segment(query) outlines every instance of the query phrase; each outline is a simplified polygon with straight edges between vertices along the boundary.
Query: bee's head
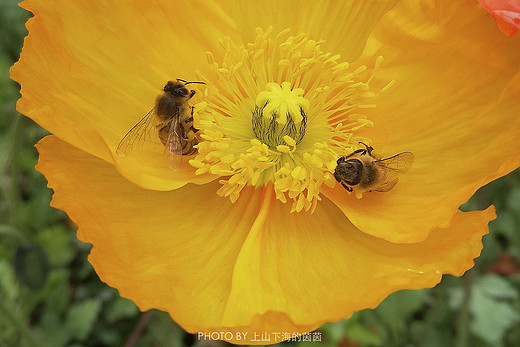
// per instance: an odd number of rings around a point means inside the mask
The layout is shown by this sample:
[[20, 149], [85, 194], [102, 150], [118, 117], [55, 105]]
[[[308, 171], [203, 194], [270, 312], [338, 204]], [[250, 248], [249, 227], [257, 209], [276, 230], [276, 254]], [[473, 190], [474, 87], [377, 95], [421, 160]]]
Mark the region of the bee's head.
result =
[[190, 92], [182, 82], [176, 81], [168, 81], [163, 90], [167, 93], [171, 94], [178, 97], [185, 97], [190, 95]]
[[353, 159], [345, 160], [342, 156], [337, 162], [337, 166], [335, 170], [335, 176], [340, 177], [348, 183], [348, 184], [353, 185], [359, 184], [361, 177], [361, 173], [363, 169], [363, 163], [358, 159]]

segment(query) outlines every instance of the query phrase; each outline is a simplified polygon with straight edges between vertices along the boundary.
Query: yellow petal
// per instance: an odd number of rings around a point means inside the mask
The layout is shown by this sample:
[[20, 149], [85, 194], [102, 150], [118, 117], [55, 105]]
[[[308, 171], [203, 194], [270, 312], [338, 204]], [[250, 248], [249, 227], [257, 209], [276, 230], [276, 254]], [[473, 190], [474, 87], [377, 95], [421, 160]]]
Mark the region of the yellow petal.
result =
[[[30, 117], [46, 129], [69, 143], [109, 162], [118, 161], [118, 166], [126, 177], [147, 188], [166, 190], [176, 188], [189, 182], [206, 183], [210, 178], [201, 176], [195, 177], [193, 169], [187, 163], [179, 173], [172, 173], [168, 166], [162, 164], [164, 151], [160, 149], [150, 153], [137, 153], [126, 158], [112, 157], [118, 143], [128, 130], [153, 108], [157, 97], [167, 81], [182, 78], [188, 80], [196, 79], [195, 70], [207, 67], [206, 50], [217, 51], [219, 38], [233, 31], [233, 23], [216, 3], [197, 1], [144, 2], [139, 1], [82, 3], [66, 1], [36, 1], [25, 1], [22, 6], [35, 14], [28, 22], [29, 35], [26, 39], [20, 60], [11, 70], [11, 77], [22, 85], [22, 97], [17, 106], [19, 111]], [[197, 94], [192, 100], [194, 105], [199, 100]], [[141, 165], [135, 168], [135, 162]]]
[[354, 61], [359, 57], [365, 45], [368, 35], [384, 13], [394, 6], [397, 0], [333, 1], [320, 1], [304, 2], [296, 0], [286, 1], [269, 0], [263, 1], [249, 1], [231, 0], [226, 3], [236, 23], [238, 31], [242, 36], [244, 43], [255, 41], [255, 27], [266, 28], [273, 26], [275, 34], [287, 28], [292, 28], [294, 33], [307, 33], [313, 39], [326, 41], [326, 51], [340, 53], [345, 61]]
[[[112, 166], [51, 136], [44, 139], [38, 146], [41, 158], [37, 168], [49, 179], [49, 186], [54, 189], [53, 206], [65, 210], [79, 227], [78, 236], [82, 241], [92, 243], [93, 247], [89, 258], [102, 280], [119, 289], [122, 296], [132, 299], [142, 310], [156, 308], [168, 311], [175, 320], [189, 332], [231, 332], [235, 343], [260, 343], [252, 340], [255, 334], [269, 333], [271, 340], [262, 342], [276, 343], [275, 332], [301, 333], [314, 329], [323, 323], [349, 316], [353, 311], [375, 306], [389, 294], [399, 289], [432, 287], [439, 282], [443, 273], [459, 275], [472, 266], [481, 249], [480, 239], [487, 231], [487, 222], [495, 216], [492, 208], [481, 212], [457, 213], [448, 229], [435, 229], [424, 242], [413, 244], [395, 244], [368, 235], [356, 229], [333, 203], [324, 198], [313, 213], [289, 213], [291, 207], [275, 200], [271, 188], [245, 189], [234, 204], [214, 194], [216, 182], [201, 186], [189, 185], [171, 192], [160, 192], [144, 190], [124, 180]], [[248, 334], [245, 341], [236, 338], [238, 332]]]
[[364, 59], [371, 61], [380, 54], [386, 59], [371, 84], [381, 88], [394, 78], [395, 85], [375, 98], [376, 109], [366, 109], [367, 116], [376, 125], [372, 128], [362, 128], [361, 133], [374, 141], [374, 147], [383, 151], [384, 157], [407, 151], [415, 153], [415, 163], [409, 172], [400, 176], [399, 182], [391, 192], [365, 194], [361, 201], [347, 195], [341, 187], [323, 192], [338, 205], [355, 225], [369, 234], [396, 242], [415, 242], [424, 240], [432, 228], [448, 226], [459, 206], [470, 198], [478, 188], [520, 166], [520, 54], [520, 36], [512, 39], [497, 31], [487, 12], [471, 1], [461, 2], [439, 1], [435, 7], [432, 1], [424, 1], [418, 6], [416, 1], [403, 1], [385, 16], [370, 38]]

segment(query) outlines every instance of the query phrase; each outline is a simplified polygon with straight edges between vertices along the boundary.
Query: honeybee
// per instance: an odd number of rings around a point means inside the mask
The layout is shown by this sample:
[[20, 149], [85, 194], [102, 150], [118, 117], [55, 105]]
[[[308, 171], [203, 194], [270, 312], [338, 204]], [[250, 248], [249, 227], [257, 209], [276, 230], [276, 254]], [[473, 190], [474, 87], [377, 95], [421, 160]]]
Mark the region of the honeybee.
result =
[[347, 191], [351, 192], [355, 189], [360, 193], [373, 191], [384, 192], [388, 192], [397, 184], [398, 180], [397, 174], [405, 172], [410, 168], [414, 161], [414, 154], [410, 152], [403, 152], [386, 158], [380, 159], [376, 158], [372, 153], [374, 148], [360, 142], [366, 148], [357, 150], [346, 156], [340, 157], [337, 161], [337, 165], [334, 172], [334, 177]]
[[156, 100], [155, 107], [148, 113], [126, 133], [117, 146], [116, 153], [123, 157], [127, 151], [131, 150], [136, 143], [142, 143], [148, 139], [151, 132], [157, 131], [158, 136], [165, 147], [165, 151], [168, 157], [168, 161], [171, 168], [175, 169], [179, 167], [182, 161], [182, 156], [193, 155], [197, 150], [193, 147], [199, 143], [198, 130], [193, 125], [193, 115], [194, 107], [188, 105], [188, 101], [195, 95], [195, 90], [189, 90], [186, 86], [190, 84], [206, 84], [203, 82], [188, 82], [182, 79], [178, 79], [175, 81], [168, 81], [163, 89], [164, 93], [158, 96]]

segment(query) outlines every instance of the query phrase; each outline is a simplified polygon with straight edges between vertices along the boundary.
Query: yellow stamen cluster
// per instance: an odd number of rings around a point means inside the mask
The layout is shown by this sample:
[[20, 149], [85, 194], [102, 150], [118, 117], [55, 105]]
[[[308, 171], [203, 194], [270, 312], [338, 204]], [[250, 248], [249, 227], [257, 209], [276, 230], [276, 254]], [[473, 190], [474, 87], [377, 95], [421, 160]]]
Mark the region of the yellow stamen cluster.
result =
[[313, 211], [320, 198], [320, 188], [323, 183], [331, 187], [336, 184], [333, 174], [338, 157], [352, 152], [359, 142], [369, 140], [353, 135], [355, 131], [366, 126], [373, 126], [372, 122], [359, 113], [359, 109], [374, 107], [366, 101], [375, 94], [368, 89], [369, 77], [361, 78], [367, 67], [363, 66], [351, 71], [347, 62], [338, 62], [339, 56], [321, 51], [319, 42], [309, 39], [303, 34], [291, 37], [289, 30], [285, 30], [274, 37], [269, 30], [257, 29], [257, 37], [254, 43], [243, 46], [235, 45], [228, 37], [222, 41], [225, 52], [223, 61], [218, 64], [211, 53], [206, 54], [213, 71], [210, 77], [199, 74], [198, 78], [207, 82], [206, 98], [207, 106], [199, 112], [202, 142], [198, 144], [198, 155], [189, 163], [197, 169], [195, 174], [210, 173], [221, 177], [219, 195], [228, 197], [234, 202], [239, 198], [241, 190], [247, 185], [258, 187], [272, 183], [277, 199], [284, 203], [292, 199], [292, 211]]

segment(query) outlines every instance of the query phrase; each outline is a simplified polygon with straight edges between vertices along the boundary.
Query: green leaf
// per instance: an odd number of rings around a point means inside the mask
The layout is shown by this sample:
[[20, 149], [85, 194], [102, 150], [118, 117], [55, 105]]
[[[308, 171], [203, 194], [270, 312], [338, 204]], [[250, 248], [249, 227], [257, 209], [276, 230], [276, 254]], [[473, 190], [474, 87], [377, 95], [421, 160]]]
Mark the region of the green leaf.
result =
[[70, 299], [71, 289], [69, 286], [69, 269], [56, 269], [50, 273], [46, 284], [44, 288], [34, 295], [31, 296], [28, 301], [34, 307], [44, 302], [48, 311], [52, 311], [59, 315], [63, 314], [67, 310]]
[[346, 334], [349, 340], [356, 341], [362, 345], [379, 346], [383, 345], [383, 342], [380, 336], [375, 333], [371, 331], [366, 327], [358, 323], [358, 324], [349, 325], [346, 329]]
[[411, 316], [415, 312], [421, 308], [424, 303], [426, 296], [426, 291], [422, 290], [403, 290], [393, 294], [388, 297], [377, 307], [376, 311], [381, 315], [383, 319], [391, 324], [402, 322]]
[[70, 335], [72, 339], [76, 339], [82, 341], [88, 337], [92, 330], [99, 314], [101, 307], [101, 301], [94, 299], [90, 299], [73, 304], [70, 310], [69, 310], [65, 324], [67, 330], [70, 331]]
[[2, 300], [13, 302], [17, 298], [19, 294], [19, 290], [16, 284], [15, 277], [12, 269], [10, 265], [7, 261], [0, 261], [0, 293]]
[[470, 328], [473, 334], [474, 334], [492, 345], [497, 345], [501, 343], [507, 330], [520, 322], [520, 313], [512, 307], [510, 300], [518, 298], [518, 293], [515, 288], [508, 283], [505, 279], [495, 275], [489, 275], [480, 279], [473, 288], [470, 306], [470, 311], [473, 317]]
[[49, 259], [51, 265], [55, 267], [60, 267], [68, 265], [75, 255], [75, 250], [72, 244], [74, 238], [74, 234], [60, 225], [58, 225], [43, 230], [36, 235], [35, 240], [37, 242], [44, 248]]
[[413, 341], [417, 344], [411, 344], [410, 346], [444, 346], [448, 346], [452, 345], [453, 337], [449, 329], [440, 329], [437, 327], [430, 326], [426, 324], [422, 321], [413, 321], [410, 327], [410, 331]]
[[[166, 312], [156, 311], [154, 310], [151, 318], [147, 325], [147, 330], [148, 334], [140, 339], [140, 346], [186, 346], [183, 342], [183, 331], [171, 318]], [[143, 315], [148, 313], [142, 313]]]
[[517, 213], [520, 213], [520, 190], [518, 187], [514, 187], [516, 188], [514, 189], [509, 193], [507, 201], [507, 205], [509, 208]]
[[107, 308], [105, 317], [108, 323], [114, 323], [118, 320], [129, 317], [135, 316], [139, 311], [136, 305], [131, 301], [127, 299], [121, 297], [117, 295], [114, 300], [109, 304]]
[[507, 236], [512, 236], [511, 234], [515, 233], [519, 223], [515, 220], [514, 211], [505, 210], [497, 213], [498, 215], [497, 219], [491, 222], [490, 223], [490, 228], [492, 232], [499, 232]]
[[41, 247], [36, 244], [31, 244], [27, 246], [21, 246], [17, 249], [14, 260], [14, 266], [17, 277], [22, 283], [33, 289], [41, 289], [45, 284], [49, 271], [49, 264], [47, 256]]
[[30, 13], [22, 9], [18, 5], [18, 1], [0, 1], [0, 46], [2, 49], [8, 56], [11, 61], [16, 60], [21, 48], [23, 36], [27, 35], [27, 31], [25, 27], [17, 24], [25, 21], [30, 15]]
[[497, 234], [491, 233], [484, 236], [482, 240], [484, 250], [479, 258], [475, 261], [480, 269], [486, 268], [492, 264], [495, 263], [500, 254], [503, 252], [503, 248], [500, 243], [499, 239], [497, 238]]
[[500, 276], [491, 274], [482, 277], [478, 283], [478, 288], [484, 293], [491, 297], [499, 299], [514, 299], [518, 298], [518, 293], [514, 287], [506, 280]]
[[332, 344], [337, 344], [345, 335], [345, 330], [347, 322], [348, 321], [354, 317], [351, 317], [351, 318], [335, 322], [331, 322], [324, 325], [320, 328], [324, 333], [327, 339], [327, 341], [334, 343]]
[[462, 305], [464, 298], [464, 289], [460, 286], [457, 287], [449, 288], [448, 292], [449, 296], [448, 297], [448, 305], [452, 310], [457, 311]]
[[65, 346], [70, 339], [70, 332], [66, 329], [64, 329], [63, 321], [57, 313], [51, 310], [44, 310], [41, 316], [40, 320], [34, 330], [37, 335], [41, 336], [40, 343], [41, 346], [49, 346], [58, 347]]
[[507, 242], [507, 251], [520, 260], [520, 234], [518, 231], [520, 228], [520, 213], [508, 208], [501, 211], [497, 211], [498, 218], [490, 224], [490, 228], [491, 232], [495, 232], [499, 233]]

